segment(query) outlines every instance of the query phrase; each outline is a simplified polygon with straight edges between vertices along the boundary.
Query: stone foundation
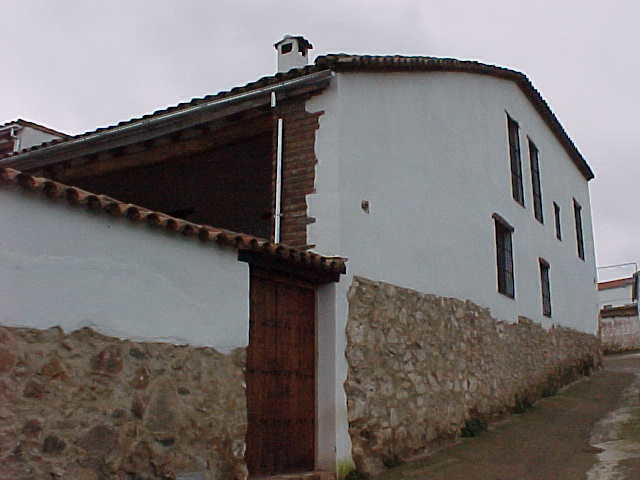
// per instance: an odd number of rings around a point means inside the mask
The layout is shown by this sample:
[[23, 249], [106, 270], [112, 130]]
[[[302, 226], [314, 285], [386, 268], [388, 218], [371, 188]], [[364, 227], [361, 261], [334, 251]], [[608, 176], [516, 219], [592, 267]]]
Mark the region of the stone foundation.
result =
[[393, 464], [427, 454], [459, 437], [462, 429], [469, 430], [496, 415], [511, 411], [520, 411], [542, 397], [554, 394], [558, 388], [601, 365], [600, 343], [595, 336], [564, 328], [554, 328], [548, 331], [524, 318], [517, 324], [503, 323], [492, 318], [488, 310], [467, 301], [430, 295], [356, 277], [349, 291], [349, 315], [347, 329], [348, 376], [345, 386], [353, 458], [359, 471], [374, 474]]
[[604, 352], [609, 353], [614, 353], [640, 349], [640, 321], [637, 315], [631, 316], [619, 316], [600, 318], [600, 336]]
[[240, 348], [225, 356], [210, 348], [197, 348], [158, 343], [139, 343], [103, 336], [87, 328], [66, 335], [60, 329], [38, 330], [0, 327], [0, 479], [74, 479], [78, 480], [190, 478], [209, 479], [246, 479], [246, 467], [243, 461], [247, 418], [244, 380], [245, 350]]

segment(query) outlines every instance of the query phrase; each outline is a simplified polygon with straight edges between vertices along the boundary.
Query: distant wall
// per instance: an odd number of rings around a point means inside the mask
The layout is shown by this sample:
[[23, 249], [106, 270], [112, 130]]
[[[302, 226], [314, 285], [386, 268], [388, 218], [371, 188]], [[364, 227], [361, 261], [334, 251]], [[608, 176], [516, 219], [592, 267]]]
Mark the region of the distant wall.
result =
[[19, 147], [20, 150], [41, 144], [52, 140], [61, 138], [62, 137], [46, 133], [41, 131], [30, 127], [24, 127], [20, 130], [19, 137], [20, 142]]
[[601, 365], [600, 343], [595, 336], [560, 326], [546, 330], [539, 325], [523, 318], [516, 324], [497, 321], [488, 310], [468, 301], [425, 294], [384, 283], [355, 277], [349, 292], [349, 317], [347, 327], [347, 350], [348, 374], [345, 386], [353, 458], [360, 471], [374, 474], [399, 461], [426, 454], [458, 437], [469, 420], [487, 421], [492, 415], [524, 408], [543, 396], [553, 394], [561, 386]]
[[640, 321], [638, 315], [637, 305], [630, 305], [629, 306], [602, 310], [600, 318], [600, 338], [605, 352], [620, 352], [629, 350], [640, 349]]
[[610, 288], [598, 290], [598, 299], [599, 307], [601, 308], [605, 305], [620, 306], [629, 304], [633, 302], [632, 284], [624, 285], [617, 288]]

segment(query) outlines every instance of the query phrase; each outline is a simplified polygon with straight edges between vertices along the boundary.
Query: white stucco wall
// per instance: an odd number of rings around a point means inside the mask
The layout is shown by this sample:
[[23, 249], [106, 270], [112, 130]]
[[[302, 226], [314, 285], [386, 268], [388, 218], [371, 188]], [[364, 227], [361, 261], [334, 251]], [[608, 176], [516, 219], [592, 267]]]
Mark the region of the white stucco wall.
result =
[[248, 265], [237, 260], [237, 252], [211, 243], [204, 244], [150, 228], [145, 224], [139, 224], [51, 201], [40, 195], [1, 187], [0, 192], [0, 291], [0, 324], [43, 329], [58, 325], [67, 331], [89, 326], [105, 334], [139, 340], [210, 346], [224, 352], [248, 345], [249, 291]]
[[62, 137], [54, 135], [29, 127], [22, 127], [18, 134], [19, 143], [18, 150], [20, 150], [34, 146], [39, 145], [42, 143], [47, 142], [51, 140], [60, 138]]
[[[326, 91], [308, 102], [307, 111], [324, 111], [316, 139], [316, 194], [308, 196], [310, 215], [318, 220], [309, 226], [309, 241], [322, 253], [348, 257], [348, 273], [337, 286], [336, 352], [345, 352], [346, 293], [354, 274], [429, 293], [466, 299], [491, 309], [493, 317], [512, 322], [521, 314], [545, 326], [560, 325], [591, 333], [597, 332], [597, 308], [594, 255], [588, 183], [519, 88], [509, 81], [473, 74], [436, 72], [432, 73], [339, 73]], [[513, 227], [516, 300], [497, 293], [494, 212], [502, 215]], [[525, 209], [512, 199], [506, 111], [520, 124]], [[346, 361], [343, 355], [337, 355], [336, 409], [337, 459], [348, 458], [350, 453], [343, 382], [346, 377]], [[534, 217], [527, 137], [531, 137], [539, 150], [544, 219], [541, 225]], [[543, 317], [540, 290], [539, 256], [549, 262], [553, 317]], [[573, 208], [574, 197], [582, 206], [585, 252], [585, 260], [578, 259]], [[561, 207], [562, 242], [555, 237], [553, 201]], [[361, 200], [369, 200], [370, 214], [361, 211]]]
[[611, 288], [600, 290], [598, 292], [598, 302], [600, 308], [605, 305], [618, 306], [626, 305], [633, 303], [633, 289], [631, 284], [615, 288]]

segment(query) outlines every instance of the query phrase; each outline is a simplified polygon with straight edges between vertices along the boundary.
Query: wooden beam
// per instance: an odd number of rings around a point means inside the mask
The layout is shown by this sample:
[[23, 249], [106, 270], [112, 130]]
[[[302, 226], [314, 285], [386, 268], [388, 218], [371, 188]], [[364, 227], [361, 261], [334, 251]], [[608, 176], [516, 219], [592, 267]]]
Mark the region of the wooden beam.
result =
[[174, 133], [170, 135], [128, 146], [121, 155], [111, 155], [103, 153], [91, 157], [85, 156], [81, 159], [56, 165], [52, 175], [58, 181], [69, 182], [76, 178], [82, 178], [90, 176], [97, 176], [121, 170], [187, 158], [192, 155], [250, 138], [271, 131], [273, 126], [271, 113], [262, 115], [239, 122], [231, 123], [227, 121], [218, 122], [205, 128], [200, 126], [181, 133], [179, 137]]

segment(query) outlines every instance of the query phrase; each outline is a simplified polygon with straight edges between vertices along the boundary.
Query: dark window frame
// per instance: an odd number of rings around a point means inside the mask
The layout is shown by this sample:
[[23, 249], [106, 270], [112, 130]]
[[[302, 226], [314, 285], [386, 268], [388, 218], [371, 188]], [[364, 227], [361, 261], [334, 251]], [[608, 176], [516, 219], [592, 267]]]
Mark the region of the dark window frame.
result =
[[561, 241], [562, 241], [562, 237], [561, 218], [560, 206], [555, 202], [553, 202], [554, 208], [555, 225], [556, 233], [556, 238]]
[[505, 219], [495, 212], [491, 217], [494, 219], [495, 227], [496, 262], [497, 274], [497, 284], [498, 292], [510, 298], [515, 299], [515, 288], [513, 254], [512, 236], [514, 229]]
[[539, 258], [540, 278], [541, 291], [542, 311], [543, 315], [547, 317], [551, 317], [552, 316], [550, 278], [549, 277], [550, 266], [548, 262], [542, 258]]
[[520, 145], [519, 124], [507, 114], [507, 124], [509, 147], [510, 169], [511, 173], [512, 195], [515, 201], [525, 208], [525, 204], [523, 182], [521, 154]]
[[541, 223], [544, 224], [544, 220], [542, 195], [539, 160], [539, 150], [533, 141], [528, 137], [531, 175], [534, 214], [535, 218]]
[[585, 261], [584, 242], [584, 236], [582, 220], [582, 207], [574, 197], [573, 201], [574, 211], [574, 216], [576, 232], [576, 237], [578, 257], [582, 260]]

